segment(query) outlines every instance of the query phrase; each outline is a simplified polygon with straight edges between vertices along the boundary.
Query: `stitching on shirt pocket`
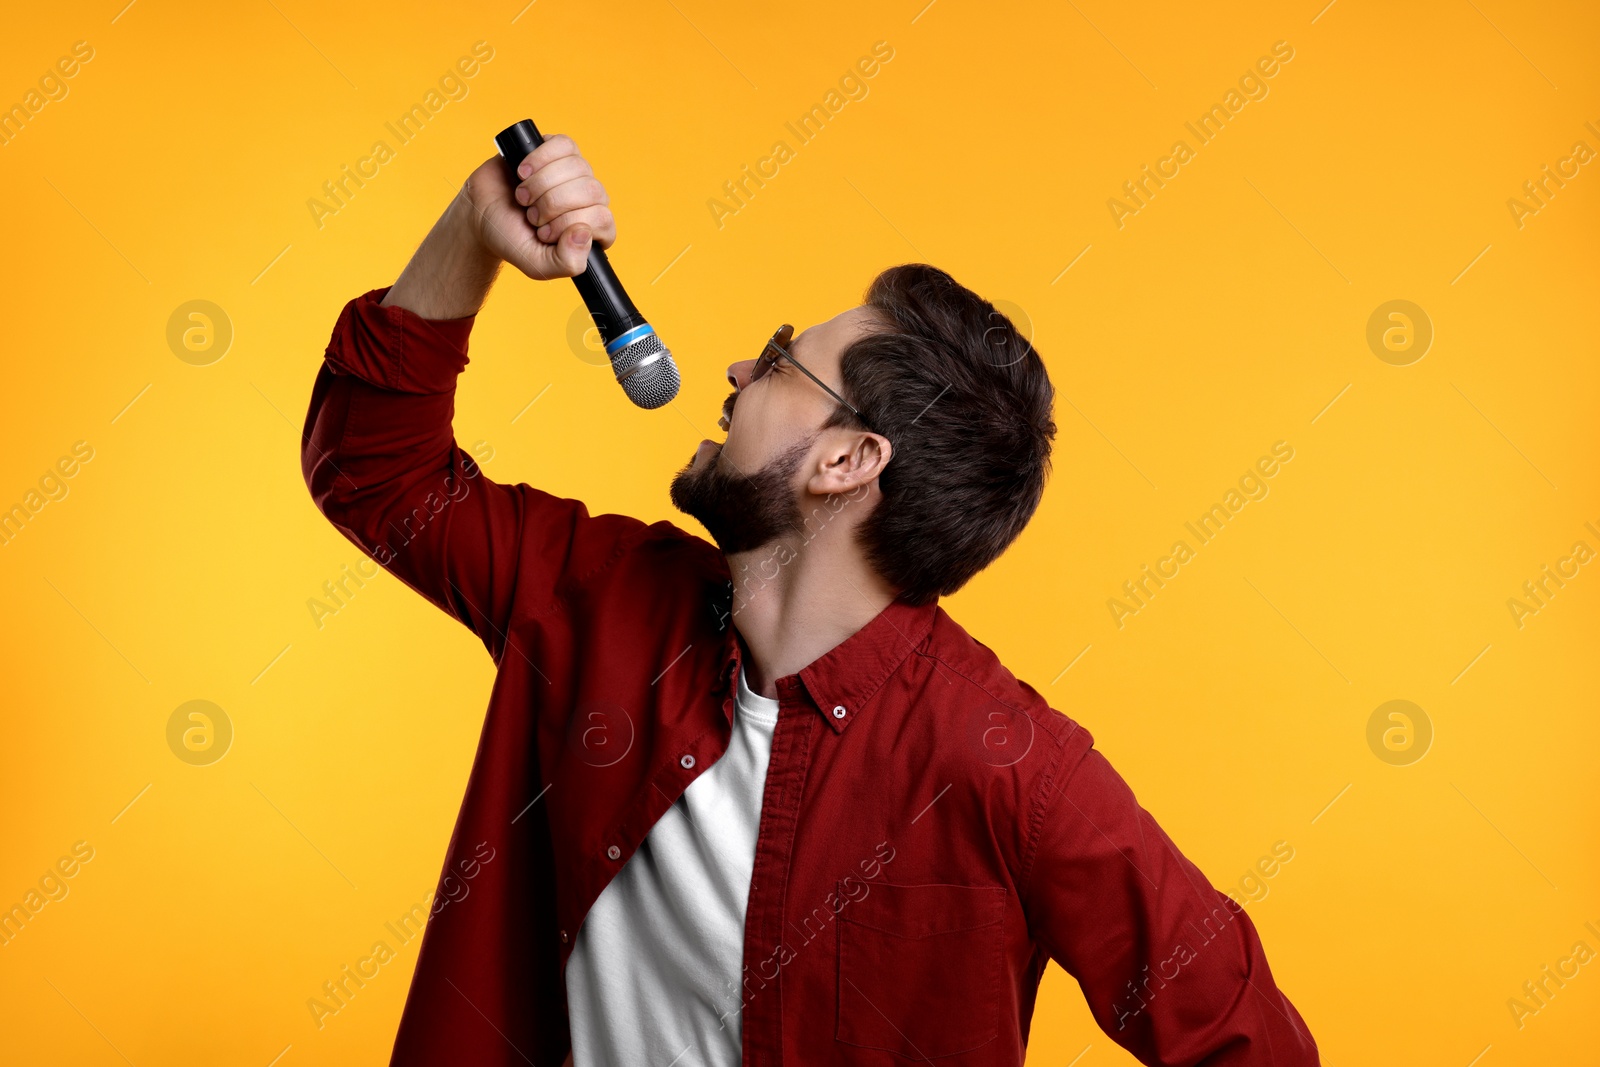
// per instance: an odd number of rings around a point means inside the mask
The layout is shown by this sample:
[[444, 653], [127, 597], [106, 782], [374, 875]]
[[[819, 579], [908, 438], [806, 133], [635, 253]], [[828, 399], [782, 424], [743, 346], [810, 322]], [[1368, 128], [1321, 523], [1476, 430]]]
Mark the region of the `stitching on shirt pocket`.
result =
[[[944, 884], [900, 885], [874, 883], [870, 893], [841, 910], [837, 924], [837, 1040], [848, 1045], [885, 1050], [918, 1062], [968, 1052], [994, 1040], [1000, 1032], [999, 991], [1002, 973], [1002, 924], [1007, 892], [1004, 886], [969, 886]], [[846, 885], [840, 881], [837, 890], [844, 900]]]

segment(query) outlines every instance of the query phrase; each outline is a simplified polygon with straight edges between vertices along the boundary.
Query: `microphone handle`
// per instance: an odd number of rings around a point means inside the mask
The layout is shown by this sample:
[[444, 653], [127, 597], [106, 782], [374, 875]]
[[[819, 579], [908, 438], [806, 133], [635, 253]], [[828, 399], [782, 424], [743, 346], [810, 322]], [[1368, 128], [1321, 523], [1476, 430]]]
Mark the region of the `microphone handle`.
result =
[[[631, 301], [615, 274], [603, 249], [594, 241], [588, 254], [587, 268], [573, 279], [609, 352], [613, 341], [648, 323]], [[525, 119], [502, 131], [494, 139], [513, 187], [523, 181], [516, 171], [523, 159], [544, 141], [531, 119]]]

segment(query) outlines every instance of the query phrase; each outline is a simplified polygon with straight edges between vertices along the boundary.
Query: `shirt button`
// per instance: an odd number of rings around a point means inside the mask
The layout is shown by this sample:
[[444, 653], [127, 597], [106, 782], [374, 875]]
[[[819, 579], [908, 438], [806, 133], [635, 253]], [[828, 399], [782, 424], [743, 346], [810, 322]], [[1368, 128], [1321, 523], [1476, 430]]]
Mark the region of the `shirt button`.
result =
[[831, 712], [836, 719], [843, 719], [847, 713], [846, 708], [842, 705], [836, 705]]
[[607, 847], [606, 853], [607, 857], [612, 860], [616, 860], [620, 857], [621, 851], [619, 847], [615, 845]]
[[559, 931], [559, 935], [560, 941], [564, 944], [568, 943], [569, 939], [569, 934], [565, 929]]
[[680, 759], [680, 765], [685, 769], [690, 769], [694, 767], [695, 763], [695, 759], [693, 755], [689, 754], [685, 754]]

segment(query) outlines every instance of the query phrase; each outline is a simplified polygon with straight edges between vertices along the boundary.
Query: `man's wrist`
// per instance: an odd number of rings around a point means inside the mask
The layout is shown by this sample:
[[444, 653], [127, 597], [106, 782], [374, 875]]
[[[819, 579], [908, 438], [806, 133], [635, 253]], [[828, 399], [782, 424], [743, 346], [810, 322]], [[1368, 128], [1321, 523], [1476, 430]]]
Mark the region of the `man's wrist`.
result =
[[503, 263], [497, 256], [486, 249], [478, 236], [470, 205], [463, 193], [454, 198], [381, 302], [381, 306], [400, 306], [425, 319], [454, 319], [477, 315]]

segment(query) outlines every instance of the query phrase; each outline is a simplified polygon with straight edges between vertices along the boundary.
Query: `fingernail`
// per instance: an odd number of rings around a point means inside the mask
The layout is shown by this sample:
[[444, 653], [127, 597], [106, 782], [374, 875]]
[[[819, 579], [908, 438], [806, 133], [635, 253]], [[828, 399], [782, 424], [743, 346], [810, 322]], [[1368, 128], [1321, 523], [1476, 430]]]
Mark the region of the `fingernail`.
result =
[[518, 167], [518, 173], [520, 177], [524, 178], [528, 177], [531, 173], [532, 168], [530, 163], [524, 162]]
[[527, 204], [529, 199], [529, 191], [525, 188], [519, 186], [515, 191], [515, 197], [518, 202], [522, 204]]

